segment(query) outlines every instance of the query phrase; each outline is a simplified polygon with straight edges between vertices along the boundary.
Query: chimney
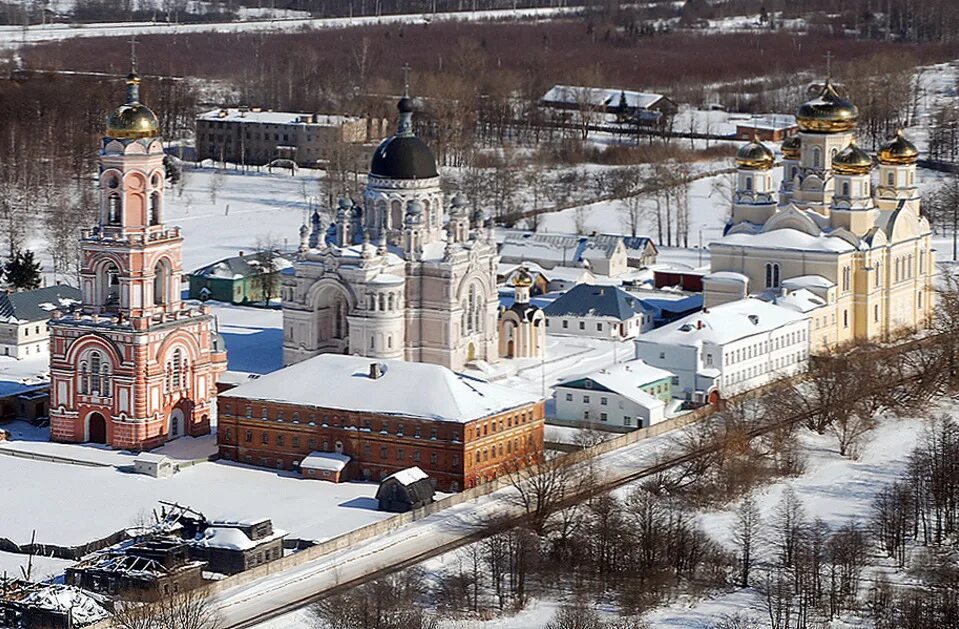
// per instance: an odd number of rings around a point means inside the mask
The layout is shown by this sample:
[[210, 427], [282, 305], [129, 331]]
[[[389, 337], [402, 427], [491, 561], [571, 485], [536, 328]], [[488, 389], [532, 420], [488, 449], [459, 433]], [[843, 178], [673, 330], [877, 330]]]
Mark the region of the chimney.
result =
[[384, 375], [384, 365], [381, 363], [374, 363], [376, 362], [370, 364], [369, 371], [369, 378], [373, 380], [378, 379]]
[[704, 325], [702, 320], [697, 320], [696, 327], [698, 329], [703, 329]]

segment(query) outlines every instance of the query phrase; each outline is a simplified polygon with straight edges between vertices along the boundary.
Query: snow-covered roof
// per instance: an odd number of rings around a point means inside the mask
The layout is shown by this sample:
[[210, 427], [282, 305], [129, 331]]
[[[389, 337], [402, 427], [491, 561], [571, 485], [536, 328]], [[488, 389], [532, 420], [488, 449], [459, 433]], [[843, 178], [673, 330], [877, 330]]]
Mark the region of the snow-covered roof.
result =
[[323, 127], [338, 126], [347, 122], [361, 120], [357, 117], [347, 116], [289, 112], [269, 111], [234, 108], [222, 109], [218, 108], [203, 113], [198, 116], [198, 120], [290, 125], [288, 124], [299, 124], [319, 126]]
[[[673, 377], [673, 373], [650, 365], [641, 360], [636, 359], [578, 377], [565, 380], [555, 385], [559, 387], [575, 385], [588, 379], [604, 388], [645, 407], [650, 408], [664, 406], [663, 401], [645, 392], [641, 389], [653, 382]], [[574, 388], [583, 388], [576, 385]]]
[[624, 246], [623, 237], [618, 235], [596, 234], [589, 236], [559, 233], [538, 233], [520, 230], [509, 230], [502, 233], [504, 237], [500, 249], [500, 256], [504, 262], [529, 260], [567, 265], [592, 260], [606, 260], [611, 258], [620, 246]]
[[783, 287], [793, 290], [802, 288], [813, 289], [827, 289], [835, 287], [836, 283], [821, 275], [803, 275], [785, 279], [781, 283]]
[[64, 285], [55, 285], [33, 290], [16, 292], [6, 292], [0, 293], [0, 321], [11, 323], [41, 321], [49, 319], [53, 310], [68, 310], [81, 303], [81, 293], [79, 289]]
[[636, 340], [637, 344], [642, 343], [649, 343], [684, 346], [698, 346], [705, 343], [723, 345], [757, 334], [768, 332], [798, 321], [809, 319], [807, 315], [757, 299], [748, 298], [719, 305], [688, 316], [640, 335]]
[[260, 545], [288, 535], [287, 531], [274, 528], [272, 534], [255, 541], [250, 539], [241, 528], [222, 526], [209, 526], [202, 533], [198, 534], [193, 543], [197, 546], [230, 550], [250, 550]]
[[342, 453], [330, 452], [314, 451], [304, 457], [299, 466], [305, 469], [315, 469], [339, 472], [343, 470], [352, 458]]
[[585, 101], [595, 105], [614, 107], [618, 106], [624, 97], [627, 107], [644, 109], [652, 106], [662, 99], [664, 95], [653, 93], [646, 93], [630, 90], [561, 85], [555, 85], [543, 96], [542, 101], [549, 103], [563, 103], [571, 105], [575, 105]]
[[[274, 372], [225, 392], [219, 397], [274, 401], [323, 408], [456, 422], [467, 422], [538, 401], [538, 397], [518, 390], [457, 373], [439, 365], [392, 360], [378, 360], [357, 356], [323, 354]], [[378, 377], [370, 377], [372, 364], [379, 364], [382, 374]]]
[[600, 286], [588, 284], [578, 284], [544, 308], [544, 313], [549, 317], [577, 316], [602, 317], [611, 317], [620, 321], [627, 321], [643, 313], [648, 307], [638, 298], [616, 286]]
[[144, 452], [138, 455], [134, 461], [135, 463], [140, 462], [160, 464], [164, 462], [169, 462], [170, 460], [166, 455]]
[[417, 466], [413, 466], [399, 471], [392, 474], [383, 479], [384, 482], [390, 479], [394, 479], [406, 487], [418, 481], [429, 478], [429, 476]]
[[723, 283], [748, 284], [749, 278], [745, 275], [741, 273], [728, 271], [717, 271], [706, 274], [703, 279], [706, 281], [714, 281]]
[[84, 626], [105, 619], [109, 614], [97, 599], [89, 593], [79, 588], [71, 586], [48, 584], [38, 584], [35, 588], [21, 599], [22, 603], [40, 609], [56, 612], [70, 613], [76, 626]]
[[243, 254], [223, 259], [196, 270], [191, 275], [202, 277], [234, 280], [257, 275], [264, 272], [265, 266], [273, 265], [273, 272], [280, 272], [285, 269], [292, 267], [292, 262], [278, 253], [256, 252], [248, 255]]
[[852, 244], [839, 237], [826, 234], [812, 235], [796, 229], [788, 228], [782, 228], [769, 231], [749, 234], [744, 232], [728, 234], [710, 245], [729, 245], [746, 246], [773, 249], [783, 249], [837, 253], [851, 252], [856, 249]]
[[797, 312], [805, 313], [813, 311], [826, 305], [825, 301], [807, 289], [801, 288], [802, 289], [781, 291], [771, 290], [761, 293], [758, 298], [773, 304], [791, 309]]
[[786, 114], [780, 115], [772, 115], [754, 119], [738, 121], [736, 123], [738, 128], [770, 130], [777, 130], [788, 129], [797, 125], [795, 116]]

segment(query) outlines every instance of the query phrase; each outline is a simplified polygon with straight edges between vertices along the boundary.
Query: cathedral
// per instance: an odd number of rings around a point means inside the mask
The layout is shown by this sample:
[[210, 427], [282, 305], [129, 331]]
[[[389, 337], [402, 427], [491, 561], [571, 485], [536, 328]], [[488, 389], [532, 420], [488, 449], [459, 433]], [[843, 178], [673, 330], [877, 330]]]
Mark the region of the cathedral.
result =
[[920, 197], [915, 179], [918, 150], [900, 132], [878, 150], [878, 168], [873, 157], [855, 143], [858, 108], [838, 93], [834, 85], [827, 79], [818, 96], [800, 106], [796, 114], [800, 133], [783, 142], [783, 177], [777, 193], [773, 188], [773, 151], [755, 139], [738, 150], [736, 184], [731, 215], [722, 238], [710, 244], [712, 270], [704, 279], [705, 307], [752, 296], [783, 303], [801, 303], [810, 316], [811, 350], [817, 351], [859, 340], [881, 340], [926, 324], [932, 312], [934, 260], [929, 220], [920, 213]]
[[361, 205], [352, 199], [341, 199], [331, 226], [325, 227], [318, 213], [312, 217], [312, 229], [304, 224], [300, 231], [300, 256], [283, 285], [284, 362], [289, 365], [324, 352], [432, 363], [459, 371], [470, 361], [494, 361], [498, 359], [497, 320], [499, 303], [496, 282], [497, 250], [487, 218], [482, 212], [470, 213], [465, 197], [457, 193], [447, 207], [432, 150], [412, 132], [413, 100], [407, 95], [398, 101], [399, 119], [397, 131], [375, 149]]
[[50, 428], [53, 441], [103, 443], [119, 449], [150, 449], [183, 435], [209, 434], [219, 374], [226, 370], [226, 354], [210, 313], [181, 303], [180, 291], [182, 239], [179, 228], [164, 225], [164, 158], [156, 115], [139, 100], [139, 77], [133, 72], [127, 78], [127, 101], [110, 115], [99, 153], [99, 218], [97, 224], [80, 234], [82, 308], [69, 313], [54, 313], [50, 323]]

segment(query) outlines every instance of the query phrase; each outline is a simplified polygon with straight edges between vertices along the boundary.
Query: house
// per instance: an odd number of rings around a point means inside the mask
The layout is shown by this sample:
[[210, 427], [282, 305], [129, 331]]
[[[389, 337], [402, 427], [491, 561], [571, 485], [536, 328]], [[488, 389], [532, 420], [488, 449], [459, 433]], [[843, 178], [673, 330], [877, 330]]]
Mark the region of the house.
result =
[[634, 268], [646, 268], [656, 263], [658, 250], [651, 238], [644, 236], [620, 236], [613, 234], [603, 234], [603, 236], [614, 238], [621, 238], [626, 249], [628, 266]]
[[196, 121], [196, 141], [199, 160], [209, 159], [261, 166], [279, 158], [289, 159], [302, 166], [313, 166], [328, 157], [331, 146], [342, 143], [359, 144], [379, 140], [388, 133], [388, 120], [376, 118], [308, 113], [265, 111], [259, 108], [218, 108], [200, 114]]
[[305, 458], [318, 451], [350, 456], [339, 479], [380, 480], [411, 465], [420, 466], [445, 491], [457, 491], [494, 479], [505, 470], [541, 455], [543, 446], [544, 401], [535, 395], [459, 373], [440, 365], [335, 354], [322, 354], [249, 381], [218, 396], [218, 446], [222, 459], [277, 469], [300, 469]]
[[352, 458], [342, 453], [315, 451], [304, 457], [299, 466], [301, 476], [305, 478], [326, 480], [336, 483], [341, 482], [344, 471]]
[[620, 276], [629, 270], [627, 249], [621, 236], [601, 235], [583, 236], [572, 234], [530, 232], [519, 230], [509, 230], [505, 232], [499, 252], [501, 263], [527, 264], [531, 262], [547, 270], [557, 267], [587, 267], [595, 275], [614, 277]]
[[686, 293], [662, 290], [639, 290], [631, 289], [630, 293], [642, 302], [645, 307], [652, 311], [653, 317], [653, 327], [658, 327], [702, 310], [703, 306], [703, 293]]
[[163, 455], [146, 452], [138, 454], [134, 462], [134, 472], [156, 478], [168, 478], [175, 474], [179, 471], [178, 466], [169, 458]]
[[215, 520], [204, 524], [190, 543], [192, 556], [208, 564], [208, 571], [223, 574], [234, 574], [283, 557], [283, 540], [288, 535], [287, 531], [273, 527], [272, 522], [268, 517], [252, 520]]
[[789, 115], [770, 115], [736, 124], [736, 138], [740, 140], [749, 141], [755, 138], [763, 141], [774, 142], [779, 142], [796, 135], [799, 131], [795, 116]]
[[157, 537], [142, 541], [128, 541], [97, 552], [65, 570], [66, 583], [87, 590], [127, 600], [146, 602], [155, 601], [172, 593], [192, 590], [203, 583], [202, 573], [207, 563], [192, 557], [189, 544], [177, 538]]
[[47, 324], [53, 311], [69, 312], [81, 303], [81, 293], [79, 289], [64, 285], [56, 285], [28, 291], [0, 293], [0, 354], [20, 359], [49, 353], [49, 335]]
[[664, 419], [666, 405], [672, 401], [672, 372], [651, 366], [640, 360], [633, 360], [581, 376], [562, 381], [553, 387], [556, 413], [555, 423], [562, 423], [580, 427], [591, 427], [609, 430], [632, 430], [649, 426]]
[[280, 296], [281, 275], [284, 270], [292, 267], [292, 261], [277, 252], [259, 252], [248, 255], [241, 251], [238, 255], [223, 259], [196, 270], [188, 275], [189, 285], [189, 298], [205, 301], [209, 299], [236, 304], [263, 302], [268, 298], [272, 299]]
[[425, 506], [433, 502], [434, 486], [432, 479], [418, 467], [414, 466], [393, 473], [382, 480], [376, 494], [379, 510], [399, 513], [408, 511]]
[[639, 299], [619, 287], [582, 284], [573, 287], [543, 309], [546, 319], [547, 333], [586, 336], [603, 339], [622, 340], [633, 338], [642, 332], [653, 328], [654, 322], [654, 312]]
[[617, 121], [642, 123], [648, 125], [662, 125], [665, 119], [675, 115], [678, 108], [675, 102], [661, 94], [639, 92], [632, 90], [579, 86], [555, 85], [541, 98], [541, 104], [546, 108], [559, 111], [581, 112], [587, 110], [605, 114], [615, 115]]
[[105, 598], [73, 586], [51, 583], [39, 583], [17, 579], [0, 577], [0, 627], [39, 629], [77, 629], [98, 623], [109, 616]]
[[808, 362], [810, 319], [807, 314], [752, 298], [723, 304], [686, 317], [641, 335], [635, 340], [636, 357], [653, 366], [675, 373], [672, 383], [674, 394], [696, 403], [715, 402], [721, 397], [728, 397], [761, 386], [779, 378], [805, 371]]

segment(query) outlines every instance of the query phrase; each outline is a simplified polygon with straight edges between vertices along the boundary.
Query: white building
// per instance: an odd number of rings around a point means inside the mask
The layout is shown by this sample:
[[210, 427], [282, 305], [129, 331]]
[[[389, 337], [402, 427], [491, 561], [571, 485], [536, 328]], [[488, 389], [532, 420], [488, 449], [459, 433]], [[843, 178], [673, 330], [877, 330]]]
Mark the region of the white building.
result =
[[616, 340], [624, 340], [634, 338], [639, 334], [652, 328], [654, 324], [654, 310], [648, 307], [638, 298], [618, 287], [586, 284], [578, 284], [543, 309], [546, 316], [547, 333], [552, 334], [571, 335]]
[[666, 404], [672, 400], [672, 372], [651, 366], [640, 360], [633, 360], [582, 376], [565, 380], [554, 386], [555, 411], [557, 423], [572, 423], [583, 426], [592, 426], [614, 430], [624, 429], [629, 430], [646, 427], [664, 419]]
[[399, 130], [379, 145], [372, 158], [362, 206], [351, 199], [342, 199], [333, 226], [327, 230], [318, 214], [313, 215], [313, 230], [304, 224], [300, 231], [301, 258], [294, 264], [294, 273], [283, 278], [284, 362], [288, 365], [322, 353], [346, 353], [376, 358], [436, 363], [458, 371], [473, 360], [498, 361], [497, 322], [499, 301], [496, 284], [497, 253], [483, 213], [469, 213], [465, 198], [458, 194], [447, 207], [433, 153], [412, 131], [413, 100], [405, 96], [399, 103]]
[[674, 395], [698, 402], [715, 402], [718, 397], [728, 397], [763, 385], [779, 378], [804, 371], [807, 366], [810, 340], [810, 318], [808, 314], [755, 299], [746, 299], [723, 304], [689, 316], [642, 335], [636, 339], [636, 356], [651, 365], [672, 371], [675, 375], [673, 382]]
[[20, 359], [41, 354], [47, 354], [49, 350], [49, 334], [47, 325], [52, 310], [69, 311], [80, 304], [81, 295], [79, 289], [62, 285], [56, 285], [28, 291], [0, 293], [0, 354]]
[[622, 275], [630, 270], [630, 260], [629, 253], [622, 236], [599, 234], [588, 236], [573, 234], [551, 233], [539, 233], [517, 230], [511, 230], [504, 233], [499, 252], [502, 262], [520, 264], [534, 263], [547, 270], [559, 267], [586, 267], [596, 275], [614, 277]]

